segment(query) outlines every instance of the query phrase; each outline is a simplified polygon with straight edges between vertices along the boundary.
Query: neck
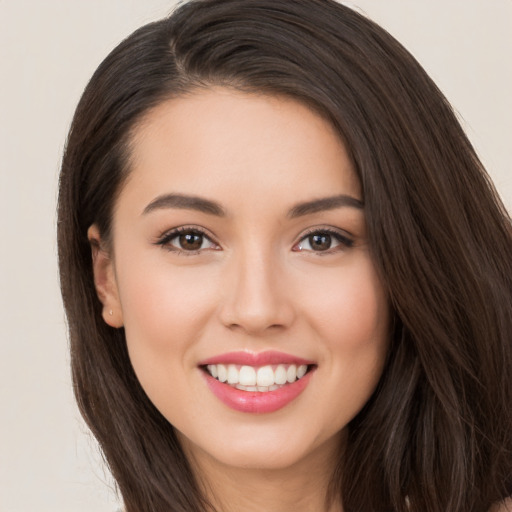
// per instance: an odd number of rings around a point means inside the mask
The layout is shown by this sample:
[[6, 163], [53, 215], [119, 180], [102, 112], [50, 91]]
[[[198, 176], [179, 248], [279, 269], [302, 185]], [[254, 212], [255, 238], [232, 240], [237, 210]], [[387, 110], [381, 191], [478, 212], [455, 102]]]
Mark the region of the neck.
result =
[[296, 512], [344, 512], [338, 495], [328, 503], [328, 487], [339, 457], [339, 441], [336, 447], [329, 443], [289, 467], [268, 469], [260, 468], [232, 467], [213, 459], [204, 453], [200, 456], [196, 453], [192, 460], [192, 465], [196, 474], [200, 476], [199, 480], [204, 493], [217, 512]]

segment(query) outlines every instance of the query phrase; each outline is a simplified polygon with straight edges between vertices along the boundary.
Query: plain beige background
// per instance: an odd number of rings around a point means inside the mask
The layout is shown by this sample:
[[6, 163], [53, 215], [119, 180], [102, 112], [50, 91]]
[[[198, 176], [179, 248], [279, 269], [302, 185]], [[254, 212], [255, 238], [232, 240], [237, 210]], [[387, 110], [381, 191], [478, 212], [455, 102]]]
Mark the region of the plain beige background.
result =
[[[171, 0], [0, 0], [0, 302], [0, 512], [114, 512], [117, 503], [111, 482], [91, 438], [79, 417], [71, 394], [65, 325], [58, 287], [55, 236], [55, 209], [59, 162], [72, 113], [87, 80], [107, 53], [137, 26], [167, 14], [175, 3]], [[508, 208], [512, 210], [512, 179], [509, 171], [512, 127], [512, 0], [358, 0], [355, 4], [399, 39], [425, 67], [455, 107], [469, 135], [490, 172]]]

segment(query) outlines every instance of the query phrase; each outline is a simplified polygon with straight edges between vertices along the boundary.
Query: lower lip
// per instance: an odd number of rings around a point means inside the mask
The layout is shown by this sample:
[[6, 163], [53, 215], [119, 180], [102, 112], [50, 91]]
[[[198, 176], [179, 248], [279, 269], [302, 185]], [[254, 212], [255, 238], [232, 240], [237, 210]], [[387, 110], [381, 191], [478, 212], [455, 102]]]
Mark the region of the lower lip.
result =
[[207, 373], [203, 371], [208, 386], [215, 396], [230, 408], [240, 412], [251, 413], [270, 413], [278, 410], [286, 406], [301, 394], [309, 383], [312, 374], [314, 370], [310, 370], [305, 376], [293, 383], [285, 385], [277, 390], [265, 392], [259, 392], [243, 391], [221, 382], [211, 376]]

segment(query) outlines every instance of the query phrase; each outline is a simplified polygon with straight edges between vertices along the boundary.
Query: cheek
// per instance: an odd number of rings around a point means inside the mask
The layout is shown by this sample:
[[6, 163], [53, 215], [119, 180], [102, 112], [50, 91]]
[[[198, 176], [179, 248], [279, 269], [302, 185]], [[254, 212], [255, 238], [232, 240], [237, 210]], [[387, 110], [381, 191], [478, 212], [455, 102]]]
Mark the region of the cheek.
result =
[[190, 267], [178, 269], [172, 267], [164, 262], [156, 262], [149, 259], [133, 258], [138, 263], [133, 265], [125, 261], [122, 267], [117, 268], [120, 298], [123, 316], [126, 339], [131, 361], [139, 380], [149, 395], [153, 386], [158, 392], [158, 382], [165, 383], [178, 373], [192, 367], [191, 358], [192, 350], [208, 319], [215, 310], [215, 280], [202, 275], [201, 270]]
[[309, 302], [310, 322], [313, 326], [318, 345], [323, 347], [317, 378], [320, 385], [316, 388], [314, 400], [324, 413], [318, 420], [318, 428], [324, 429], [331, 434], [344, 428], [357, 414], [367, 402], [373, 393], [382, 374], [389, 345], [389, 324], [390, 314], [387, 298], [369, 262], [362, 265], [351, 267], [349, 272], [345, 272], [323, 282], [317, 280], [317, 285], [321, 286], [322, 293], [315, 295], [316, 300]]
[[359, 265], [353, 265], [346, 271], [342, 270], [336, 275], [326, 276], [322, 282], [317, 282], [317, 287], [321, 292], [314, 295], [314, 300], [309, 305], [318, 330], [333, 351], [346, 350], [362, 351], [373, 348], [385, 347], [389, 331], [389, 308], [387, 298], [370, 261], [363, 259]]
[[389, 344], [390, 311], [387, 298], [369, 258], [360, 258], [358, 265], [351, 265], [349, 270], [340, 272], [335, 278], [325, 280], [322, 287], [324, 291], [312, 304], [315, 329], [326, 350], [326, 363], [329, 376], [338, 388], [337, 393], [358, 408], [369, 398], [381, 375], [384, 365]]
[[118, 271], [119, 290], [125, 329], [148, 339], [145, 341], [158, 343], [161, 337], [156, 335], [161, 332], [165, 340], [167, 333], [185, 331], [203, 317], [206, 311], [210, 311], [214, 306], [215, 288], [211, 273], [207, 276], [202, 274], [201, 269], [191, 268], [175, 268], [164, 263], [141, 265], [139, 260], [138, 264], [132, 266], [128, 265]]

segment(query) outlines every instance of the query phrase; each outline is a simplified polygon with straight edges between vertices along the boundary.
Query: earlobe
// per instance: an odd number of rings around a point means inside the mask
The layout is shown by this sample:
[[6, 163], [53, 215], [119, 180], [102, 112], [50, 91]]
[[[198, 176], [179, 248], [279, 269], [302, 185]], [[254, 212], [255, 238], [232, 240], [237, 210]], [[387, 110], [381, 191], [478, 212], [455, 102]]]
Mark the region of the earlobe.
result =
[[87, 234], [91, 248], [94, 282], [98, 297], [103, 306], [102, 313], [103, 320], [112, 327], [118, 328], [123, 326], [123, 320], [116, 279], [113, 262], [109, 251], [104, 247], [98, 227], [94, 224], [89, 227]]

